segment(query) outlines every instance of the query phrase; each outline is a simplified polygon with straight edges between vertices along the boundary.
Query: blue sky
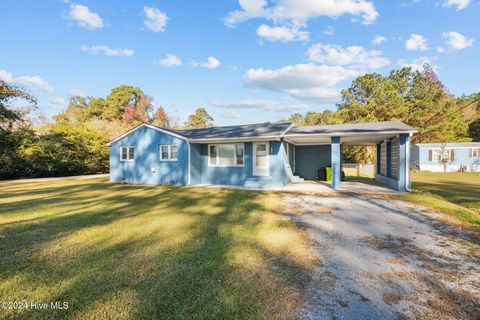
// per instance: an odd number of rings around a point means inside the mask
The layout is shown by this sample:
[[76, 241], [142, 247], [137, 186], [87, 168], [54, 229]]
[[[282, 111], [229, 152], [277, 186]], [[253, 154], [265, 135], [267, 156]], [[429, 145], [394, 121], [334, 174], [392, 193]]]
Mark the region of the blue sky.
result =
[[407, 64], [417, 68], [427, 61], [433, 66], [448, 89], [457, 96], [480, 91], [480, 2], [476, 0], [410, 0], [388, 1], [348, 0], [247, 0], [197, 1], [189, 0], [135, 1], [46, 1], [3, 0], [0, 15], [2, 26], [2, 46], [0, 52], [0, 78], [16, 85], [23, 86], [39, 98], [39, 108], [47, 117], [65, 110], [69, 95], [78, 93], [105, 97], [114, 86], [125, 84], [137, 86], [154, 98], [154, 106], [161, 105], [181, 123], [199, 106], [204, 106], [214, 117], [217, 125], [275, 121], [286, 117], [293, 112], [319, 111], [327, 108], [334, 109], [341, 89], [347, 87], [355, 77], [365, 72], [386, 73]]

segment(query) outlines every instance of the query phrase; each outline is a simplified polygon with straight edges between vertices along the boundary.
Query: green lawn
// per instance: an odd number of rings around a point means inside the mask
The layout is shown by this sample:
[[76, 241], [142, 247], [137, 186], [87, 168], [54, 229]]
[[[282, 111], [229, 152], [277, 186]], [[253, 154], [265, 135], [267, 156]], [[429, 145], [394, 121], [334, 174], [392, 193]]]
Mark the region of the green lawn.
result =
[[68, 302], [68, 310], [0, 310], [0, 318], [31, 319], [234, 319], [258, 318], [273, 319], [290, 319], [296, 317], [297, 308], [303, 304], [302, 287], [309, 278], [316, 262], [309, 248], [307, 236], [281, 213], [279, 195], [274, 193], [234, 190], [179, 187], [156, 187], [112, 184], [102, 179], [7, 185], [0, 185], [0, 302], [24, 301], [41, 303], [55, 301]]
[[446, 214], [456, 220], [470, 227], [480, 227], [480, 173], [459, 172], [449, 173], [416, 172], [418, 173], [412, 173], [412, 186], [413, 192], [404, 195], [404, 198], [410, 201], [436, 209]]

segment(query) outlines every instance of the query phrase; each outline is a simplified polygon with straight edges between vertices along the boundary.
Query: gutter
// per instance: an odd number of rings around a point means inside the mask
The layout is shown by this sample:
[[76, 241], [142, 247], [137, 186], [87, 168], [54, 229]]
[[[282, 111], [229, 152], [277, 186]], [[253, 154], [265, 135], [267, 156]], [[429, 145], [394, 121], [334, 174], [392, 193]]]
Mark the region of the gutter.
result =
[[312, 137], [323, 137], [342, 136], [346, 136], [367, 135], [372, 135], [379, 134], [377, 135], [388, 134], [402, 134], [409, 133], [411, 134], [419, 131], [415, 130], [413, 131], [382, 131], [360, 132], [352, 132], [348, 133], [342, 132], [320, 133], [309, 133], [291, 134], [287, 134], [286, 137], [307, 137], [305, 136]]

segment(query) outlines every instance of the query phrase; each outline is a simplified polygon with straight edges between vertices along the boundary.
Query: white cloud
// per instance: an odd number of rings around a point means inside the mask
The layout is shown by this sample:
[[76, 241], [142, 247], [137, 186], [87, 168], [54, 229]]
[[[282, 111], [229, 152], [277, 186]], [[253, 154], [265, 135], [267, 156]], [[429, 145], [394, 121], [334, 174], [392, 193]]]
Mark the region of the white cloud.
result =
[[438, 47], [436, 48], [437, 52], [441, 53], [445, 52], [445, 48], [442, 47]]
[[165, 58], [157, 61], [156, 64], [159, 64], [165, 67], [169, 67], [180, 66], [182, 65], [182, 62], [180, 58], [173, 54], [167, 54]]
[[79, 26], [89, 29], [93, 30], [94, 29], [103, 28], [104, 24], [103, 19], [97, 13], [93, 12], [86, 6], [81, 5], [73, 3], [70, 6], [70, 10], [67, 18], [76, 21]]
[[71, 96], [87, 96], [86, 92], [80, 89], [74, 88], [72, 88], [68, 90], [68, 94]]
[[297, 65], [290, 65], [276, 70], [266, 69], [249, 69], [245, 74], [243, 79], [245, 84], [251, 86], [265, 89], [276, 92], [285, 93], [295, 98], [320, 101], [325, 102], [337, 102], [339, 98], [339, 90], [331, 87], [342, 81], [359, 75], [359, 71], [339, 66], [333, 66], [309, 64], [299, 64]]
[[324, 16], [335, 18], [348, 14], [362, 17], [363, 24], [370, 24], [374, 22], [379, 15], [375, 8], [373, 2], [365, 0], [324, 0], [320, 1], [316, 0], [280, 0], [272, 2], [265, 0], [239, 0], [240, 10], [231, 11], [225, 19], [225, 23], [229, 26], [233, 26], [241, 22], [254, 18], [264, 18], [278, 22], [289, 22], [306, 23], [309, 19]]
[[239, 100], [216, 100], [211, 102], [212, 105], [217, 107], [229, 109], [259, 109], [264, 110], [270, 112], [291, 112], [300, 111], [309, 107], [303, 104], [299, 105], [282, 105], [277, 101], [268, 100], [262, 99], [241, 99]]
[[152, 31], [157, 32], [164, 32], [169, 18], [166, 14], [162, 12], [158, 9], [153, 7], [148, 7], [146, 6], [142, 9], [144, 9], [145, 18], [144, 23], [147, 28]]
[[442, 5], [442, 6], [447, 7], [456, 7], [457, 12], [458, 11], [467, 8], [470, 3], [470, 0], [446, 0]]
[[221, 64], [219, 60], [211, 56], [209, 56], [206, 63], [201, 63], [194, 61], [193, 60], [192, 65], [195, 67], [201, 67], [209, 69], [214, 69], [218, 68]]
[[404, 60], [402, 59], [398, 60], [398, 65], [402, 67], [408, 67], [412, 68], [413, 71], [423, 71], [423, 65], [425, 64], [429, 64], [435, 72], [436, 71], [438, 70], [438, 66], [434, 65], [429, 57], [421, 57], [408, 61], [410, 60]]
[[442, 33], [443, 38], [445, 39], [445, 43], [452, 49], [456, 50], [460, 50], [464, 49], [473, 45], [474, 40], [470, 39], [459, 33], [458, 32], [450, 31], [451, 32], [446, 32]]
[[6, 82], [14, 85], [18, 85], [24, 87], [32, 88], [33, 87], [49, 93], [53, 92], [54, 88], [51, 87], [46, 80], [43, 79], [39, 76], [32, 76], [28, 75], [16, 77], [11, 73], [4, 70], [0, 70], [0, 79]]
[[330, 36], [334, 35], [334, 28], [330, 26], [329, 26], [325, 28], [323, 32], [325, 35]]
[[378, 45], [382, 44], [382, 43], [387, 41], [386, 37], [379, 35], [377, 35], [377, 37], [376, 35], [372, 41], [373, 46], [374, 45]]
[[257, 31], [257, 35], [269, 41], [279, 41], [283, 42], [298, 41], [307, 41], [309, 38], [309, 32], [305, 31], [302, 31], [300, 26], [294, 26], [290, 27], [286, 26], [279, 26], [273, 27], [263, 24], [258, 27]]
[[84, 45], [80, 47], [82, 51], [85, 51], [94, 54], [101, 52], [108, 56], [118, 56], [129, 57], [133, 56], [135, 52], [133, 50], [125, 48], [126, 49], [116, 48], [111, 48], [107, 46], [103, 45], [99, 45], [89, 46]]
[[426, 39], [421, 35], [417, 34], [411, 34], [410, 38], [405, 42], [405, 47], [407, 50], [414, 51], [424, 51], [429, 49], [427, 43]]
[[352, 46], [344, 48], [337, 45], [331, 45], [320, 43], [312, 46], [307, 50], [307, 55], [311, 61], [326, 63], [332, 65], [340, 65], [344, 66], [348, 65], [368, 69], [378, 69], [386, 66], [389, 64], [389, 60], [381, 56], [383, 51], [375, 50], [368, 50], [360, 46]]
[[65, 106], [66, 104], [66, 100], [61, 97], [57, 97], [53, 99], [50, 102], [51, 105], [58, 106]]
[[233, 111], [229, 111], [225, 112], [222, 112], [218, 113], [219, 117], [225, 119], [236, 119], [240, 118], [240, 114], [237, 113]]

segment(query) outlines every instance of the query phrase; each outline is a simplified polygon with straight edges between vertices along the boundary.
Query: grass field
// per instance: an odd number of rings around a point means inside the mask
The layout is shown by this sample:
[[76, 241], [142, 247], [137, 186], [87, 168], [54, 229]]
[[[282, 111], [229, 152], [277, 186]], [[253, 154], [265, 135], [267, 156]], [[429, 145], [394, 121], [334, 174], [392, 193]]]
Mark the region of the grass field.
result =
[[236, 190], [140, 186], [112, 184], [103, 179], [8, 185], [0, 185], [0, 302], [68, 302], [68, 310], [0, 310], [0, 318], [31, 319], [230, 319], [262, 318], [267, 319], [290, 319], [296, 316], [297, 308], [302, 305], [302, 286], [309, 278], [316, 262], [307, 242], [307, 236], [279, 211], [279, 196], [273, 193]]
[[405, 199], [410, 201], [436, 209], [442, 212], [468, 226], [480, 228], [480, 173], [463, 172], [443, 173], [418, 172], [412, 174], [412, 192], [403, 196]]

